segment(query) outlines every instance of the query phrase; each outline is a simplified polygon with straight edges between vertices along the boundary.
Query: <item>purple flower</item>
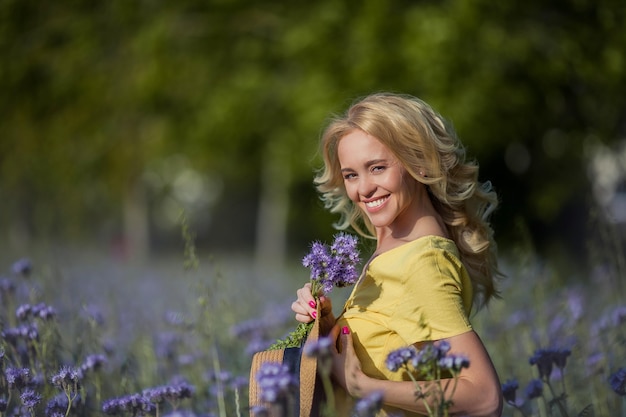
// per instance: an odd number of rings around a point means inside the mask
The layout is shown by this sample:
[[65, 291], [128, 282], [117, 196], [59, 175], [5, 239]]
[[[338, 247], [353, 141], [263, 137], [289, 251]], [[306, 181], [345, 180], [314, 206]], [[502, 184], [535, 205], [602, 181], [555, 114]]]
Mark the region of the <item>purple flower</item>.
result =
[[439, 359], [438, 363], [439, 367], [444, 370], [448, 370], [454, 375], [458, 374], [463, 368], [469, 368], [470, 364], [469, 360], [466, 356], [460, 355], [449, 355]]
[[353, 417], [375, 417], [380, 409], [382, 408], [383, 402], [383, 393], [379, 391], [375, 391], [368, 395], [369, 396], [364, 397], [357, 401], [353, 409]]
[[614, 309], [611, 313], [611, 320], [614, 326], [616, 327], [620, 325], [625, 322], [626, 322], [626, 305], [622, 306], [619, 306]]
[[358, 278], [357, 266], [360, 261], [357, 245], [358, 241], [356, 237], [344, 233], [340, 233], [334, 237], [334, 241], [330, 247], [319, 242], [314, 242], [309, 253], [302, 259], [302, 265], [310, 269], [310, 279], [316, 284], [315, 289], [323, 294], [327, 294], [335, 287], [343, 287], [354, 284]]
[[26, 320], [32, 317], [35, 318], [39, 318], [45, 320], [50, 320], [56, 317], [57, 314], [56, 309], [43, 303], [38, 304], [33, 306], [28, 304], [24, 304], [19, 306], [16, 310], [16, 317], [21, 320]]
[[549, 378], [551, 374], [553, 365], [553, 353], [551, 349], [537, 349], [529, 360], [530, 365], [537, 365], [538, 370], [540, 378]]
[[617, 371], [610, 375], [609, 379], [609, 383], [614, 392], [621, 396], [626, 396], [626, 368], [619, 368]]
[[250, 415], [254, 417], [269, 417], [269, 411], [266, 406], [261, 406], [257, 405], [250, 408]]
[[33, 306], [32, 311], [33, 316], [45, 320], [51, 320], [56, 317], [57, 313], [56, 309], [43, 303], [40, 303], [35, 306]]
[[12, 270], [15, 275], [20, 275], [24, 277], [28, 277], [31, 273], [33, 268], [30, 260], [26, 258], [22, 258], [13, 263]]
[[68, 406], [68, 400], [67, 396], [63, 394], [59, 394], [47, 402], [45, 413], [46, 417], [64, 416]]
[[52, 384], [64, 390], [76, 391], [78, 388], [80, 380], [82, 376], [79, 370], [76, 369], [69, 366], [62, 366], [57, 374], [53, 375], [51, 379]]
[[87, 371], [95, 371], [101, 368], [105, 364], [107, 363], [107, 359], [104, 355], [98, 354], [93, 354], [88, 356], [87, 356], [81, 366], [81, 370], [83, 373]]
[[5, 375], [9, 388], [14, 388], [20, 391], [25, 388], [30, 381], [31, 380], [30, 369], [26, 368], [16, 368], [10, 367], [5, 370]]
[[[45, 417], [65, 417], [66, 412], [68, 408], [68, 398], [66, 394], [60, 393], [48, 401], [45, 411]], [[76, 395], [72, 401], [71, 407], [73, 410], [75, 406], [81, 403], [81, 399], [80, 395]]]
[[13, 328], [9, 328], [4, 330], [0, 333], [5, 340], [10, 343], [14, 345], [16, 344], [18, 340], [27, 340], [34, 341], [39, 339], [39, 334], [37, 325], [33, 323], [29, 323]]
[[20, 320], [26, 320], [31, 314], [32, 310], [32, 306], [29, 304], [25, 304], [18, 306], [15, 313], [16, 317]]
[[571, 350], [567, 349], [548, 348], [546, 349], [539, 349], [535, 351], [533, 355], [528, 362], [532, 365], [537, 365], [539, 372], [540, 378], [549, 378], [552, 372], [553, 365], [556, 365], [562, 371], [566, 365], [567, 357], [571, 355]]
[[102, 411], [106, 414], [114, 415], [122, 411], [122, 405], [119, 399], [118, 398], [114, 398], [103, 401], [102, 407]]
[[26, 408], [31, 409], [35, 407], [41, 402], [42, 396], [29, 388], [29, 389], [24, 390], [20, 396], [22, 403]]
[[333, 280], [336, 287], [343, 287], [353, 285], [357, 280], [359, 275], [357, 270], [357, 266], [360, 261], [359, 252], [357, 248], [358, 240], [355, 236], [343, 233], [339, 233], [335, 238], [330, 248], [330, 252], [333, 258], [334, 277], [337, 277]]
[[412, 361], [415, 367], [422, 365], [430, 365], [445, 356], [446, 353], [449, 348], [449, 344], [444, 343], [442, 351], [438, 347], [438, 346], [433, 343], [426, 343], [418, 352], [416, 358]]
[[505, 401], [510, 404], [515, 405], [516, 403], [516, 392], [519, 387], [518, 381], [514, 379], [512, 380], [507, 380], [502, 386], [502, 394]]
[[102, 311], [98, 306], [94, 305], [88, 305], [83, 307], [83, 317], [93, 324], [101, 326], [105, 324], [105, 317]]
[[[151, 413], [156, 409], [154, 404], [142, 395], [137, 393], [117, 398], [117, 402], [114, 402], [103, 404], [103, 411], [108, 414], [115, 414], [121, 411], [127, 411], [136, 416], [142, 416]], [[104, 409], [106, 405], [107, 410]]]
[[331, 348], [333, 341], [330, 337], [321, 337], [316, 341], [305, 345], [304, 350], [305, 355], [311, 357], [315, 357], [321, 359], [330, 358], [331, 354]]
[[567, 359], [571, 354], [571, 350], [567, 349], [557, 349], [553, 350], [553, 361], [556, 366], [561, 370], [565, 367]]
[[0, 295], [12, 295], [15, 291], [16, 287], [14, 283], [14, 282], [7, 278], [1, 278], [0, 281]]
[[389, 353], [385, 362], [386, 366], [391, 372], [395, 372], [404, 367], [409, 363], [413, 362], [417, 357], [418, 353], [416, 348], [412, 345], [410, 346], [401, 348], [393, 351]]
[[277, 363], [267, 362], [262, 364], [256, 376], [257, 381], [261, 392], [261, 400], [271, 403], [276, 403], [279, 399], [284, 398], [291, 393], [291, 391], [298, 386], [298, 382], [289, 371], [288, 366]]
[[0, 400], [0, 413], [2, 413], [6, 411], [8, 406], [7, 400], [3, 398], [1, 399]]
[[540, 397], [543, 393], [543, 382], [539, 379], [534, 379], [530, 381], [525, 390], [526, 398], [530, 400], [536, 398]]
[[238, 390], [249, 385], [249, 380], [247, 377], [243, 376], [237, 376], [231, 380], [229, 384], [230, 388], [234, 390]]

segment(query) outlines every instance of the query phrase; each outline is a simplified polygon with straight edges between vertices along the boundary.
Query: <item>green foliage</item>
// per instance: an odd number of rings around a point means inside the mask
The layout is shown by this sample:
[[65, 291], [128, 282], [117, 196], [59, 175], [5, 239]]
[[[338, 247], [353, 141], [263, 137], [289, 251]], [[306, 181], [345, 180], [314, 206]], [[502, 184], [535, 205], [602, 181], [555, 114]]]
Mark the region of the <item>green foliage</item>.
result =
[[[422, 96], [452, 120], [470, 151], [482, 164], [484, 177], [493, 179], [504, 203], [496, 220], [501, 240], [518, 238], [506, 226], [511, 218], [525, 218], [540, 243], [544, 232], [556, 237], [564, 230], [580, 234], [582, 228], [563, 224], [568, 215], [584, 216], [588, 189], [583, 148], [591, 139], [610, 144], [624, 137], [624, 52], [626, 37], [622, 28], [626, 6], [616, 0], [498, 3], [483, 0], [430, 2], [372, 0], [358, 3], [324, 0], [301, 6], [292, 2], [161, 1], [145, 2], [114, 0], [100, 3], [59, 1], [43, 5], [31, 0], [9, 1], [0, 4], [0, 112], [0, 193], [3, 199], [0, 226], [31, 236], [110, 236], [122, 227], [119, 207], [150, 166], [176, 153], [188, 156], [191, 166], [227, 186], [220, 205], [229, 210], [243, 193], [249, 217], [256, 207], [258, 180], [265, 164], [280, 160], [280, 174], [287, 178], [292, 210], [290, 236], [305, 242], [329, 224], [310, 186], [312, 171], [320, 163], [314, 153], [320, 130], [330, 113], [342, 111], [353, 98], [377, 90], [393, 90]], [[208, 226], [197, 236], [218, 243], [222, 237]], [[147, 190], [152, 209], [164, 197]]]
[[276, 350], [280, 349], [298, 347], [302, 347], [313, 325], [313, 321], [309, 323], [299, 323], [294, 330], [290, 332], [287, 336], [283, 338], [278, 340], [274, 343], [267, 349], [272, 350]]

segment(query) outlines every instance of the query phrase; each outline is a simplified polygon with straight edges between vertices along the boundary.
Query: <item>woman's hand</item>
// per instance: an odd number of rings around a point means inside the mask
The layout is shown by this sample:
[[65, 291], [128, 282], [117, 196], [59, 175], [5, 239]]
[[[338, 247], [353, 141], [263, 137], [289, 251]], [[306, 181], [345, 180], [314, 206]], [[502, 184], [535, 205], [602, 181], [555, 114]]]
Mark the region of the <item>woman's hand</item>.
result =
[[348, 327], [344, 327], [340, 330], [339, 326], [335, 325], [329, 335], [332, 339], [337, 341], [332, 352], [333, 359], [332, 374], [337, 383], [345, 389], [351, 396], [360, 398], [367, 394], [364, 384], [369, 379], [362, 371], [360, 362], [354, 351], [352, 336]]
[[[311, 292], [311, 284], [307, 283], [301, 288], [297, 290], [297, 299], [293, 302], [291, 307], [295, 315], [295, 319], [299, 322], [304, 323], [308, 323], [314, 320], [318, 319], [317, 314], [317, 304]], [[335, 324], [335, 318], [333, 314], [331, 300], [324, 296], [319, 297], [320, 309], [320, 333], [325, 336]]]

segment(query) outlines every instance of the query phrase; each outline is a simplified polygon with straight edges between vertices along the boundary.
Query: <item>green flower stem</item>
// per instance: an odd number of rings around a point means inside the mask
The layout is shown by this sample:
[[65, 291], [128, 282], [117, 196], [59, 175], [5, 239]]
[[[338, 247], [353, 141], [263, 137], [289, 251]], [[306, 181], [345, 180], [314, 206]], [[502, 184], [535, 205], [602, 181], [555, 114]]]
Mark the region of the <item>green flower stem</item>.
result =
[[407, 365], [404, 365], [404, 368], [411, 380], [414, 384], [416, 388], [416, 390], [419, 394], [421, 397], [428, 414], [428, 416], [432, 417], [436, 417], [433, 413], [433, 411], [429, 405], [426, 399], [426, 395], [423, 391], [422, 388], [417, 380], [409, 369]]
[[324, 390], [326, 398], [326, 402], [324, 408], [323, 415], [326, 417], [334, 417], [336, 414], [335, 404], [334, 391], [330, 375], [331, 375], [331, 370], [332, 364], [330, 356], [329, 358], [319, 359], [320, 363], [319, 362], [318, 373], [322, 380]]
[[553, 387], [548, 378], [546, 378], [545, 382], [547, 386], [548, 386], [553, 399], [557, 404], [559, 408], [560, 413], [562, 417], [569, 417], [569, 415], [562, 401], [562, 398], [555, 395], [555, 392]]
[[235, 396], [235, 400], [236, 414], [237, 417], [241, 417], [240, 397], [240, 392], [239, 388], [236, 387], [234, 392]]

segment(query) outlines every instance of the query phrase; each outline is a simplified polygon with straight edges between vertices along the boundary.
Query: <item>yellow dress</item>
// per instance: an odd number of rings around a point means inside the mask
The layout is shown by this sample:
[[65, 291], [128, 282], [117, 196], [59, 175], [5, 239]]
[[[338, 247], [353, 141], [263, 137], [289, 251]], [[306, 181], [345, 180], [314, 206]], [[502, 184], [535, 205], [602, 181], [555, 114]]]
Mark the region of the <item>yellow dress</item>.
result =
[[[409, 379], [403, 372], [390, 372], [385, 365], [386, 358], [391, 351], [420, 342], [443, 339], [464, 333], [472, 329], [469, 319], [472, 303], [472, 286], [468, 273], [460, 261], [457, 247], [453, 241], [439, 236], [425, 236], [392, 249], [379, 255], [370, 261], [345, 304], [344, 311], [337, 321], [341, 327], [348, 326], [351, 330], [356, 354], [360, 360], [363, 372], [372, 378], [400, 381]], [[354, 402], [340, 388], [336, 399], [339, 412], [348, 412]], [[386, 406], [377, 416], [397, 415], [412, 416], [416, 414]]]

